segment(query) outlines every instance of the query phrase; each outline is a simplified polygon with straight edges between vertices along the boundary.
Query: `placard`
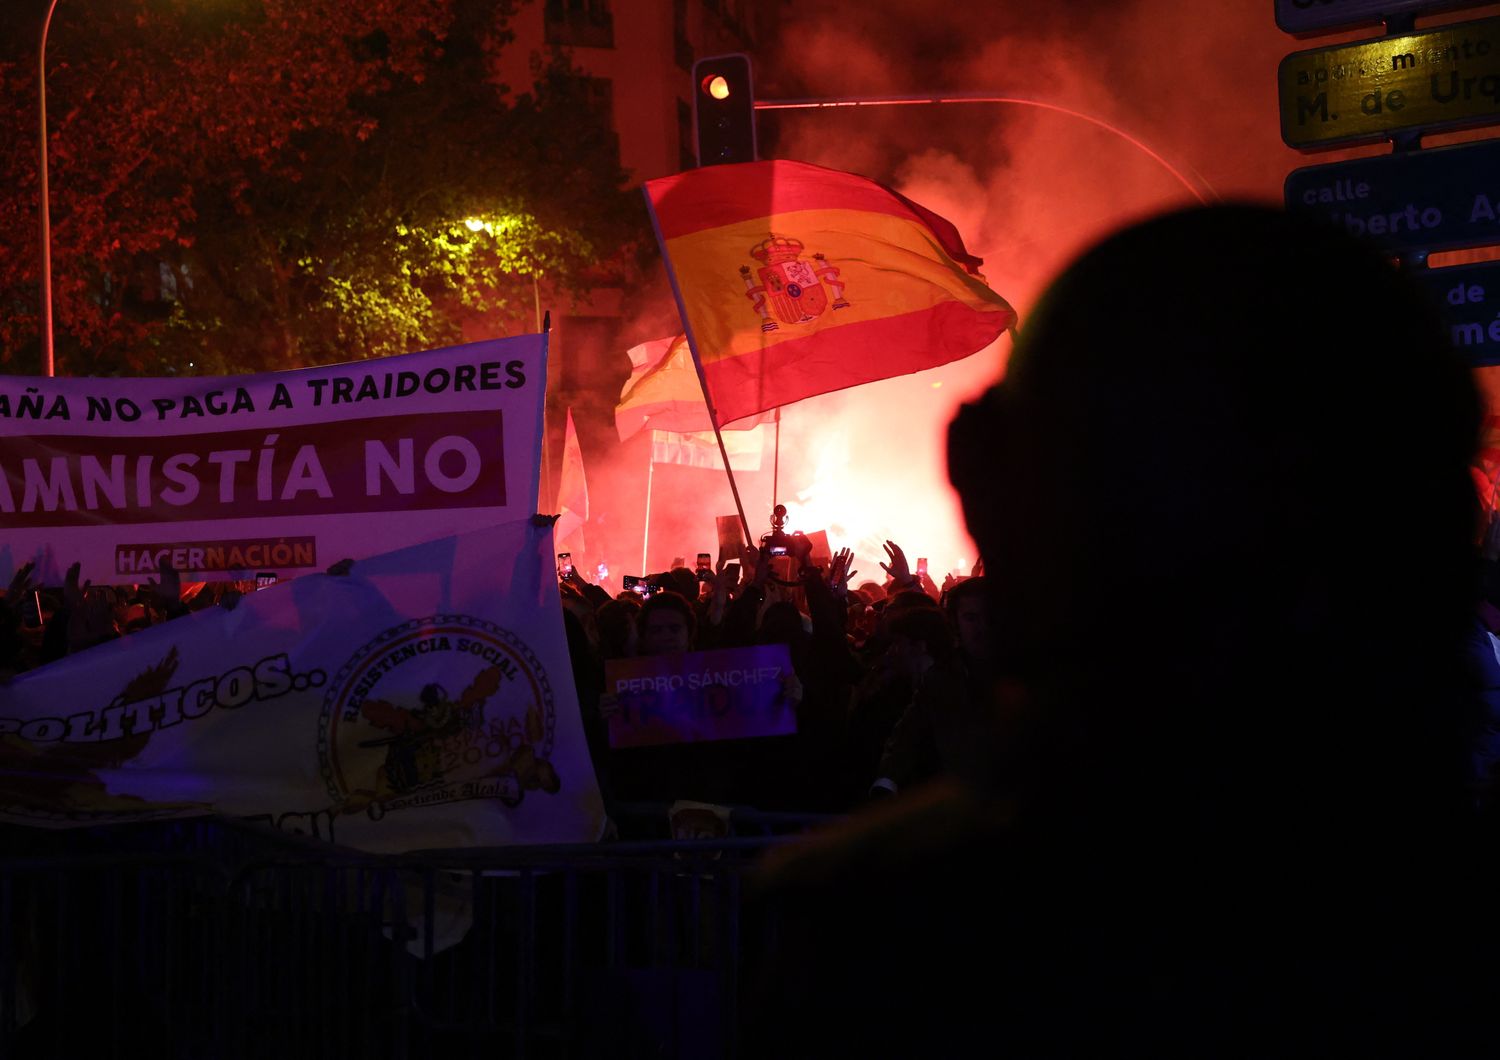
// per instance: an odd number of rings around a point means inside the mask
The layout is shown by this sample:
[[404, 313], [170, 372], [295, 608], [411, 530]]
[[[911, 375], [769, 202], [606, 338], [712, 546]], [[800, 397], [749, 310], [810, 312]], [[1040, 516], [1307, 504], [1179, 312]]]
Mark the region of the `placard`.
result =
[[740, 551], [745, 543], [743, 526], [737, 514], [716, 517], [716, 524], [719, 549], [718, 554], [718, 562], [738, 561], [741, 555]]
[[788, 734], [797, 731], [794, 704], [786, 697], [782, 683], [791, 672], [790, 650], [784, 643], [749, 647], [610, 660], [606, 664], [606, 687], [618, 700], [618, 709], [609, 719], [609, 741], [614, 748], [735, 739]]

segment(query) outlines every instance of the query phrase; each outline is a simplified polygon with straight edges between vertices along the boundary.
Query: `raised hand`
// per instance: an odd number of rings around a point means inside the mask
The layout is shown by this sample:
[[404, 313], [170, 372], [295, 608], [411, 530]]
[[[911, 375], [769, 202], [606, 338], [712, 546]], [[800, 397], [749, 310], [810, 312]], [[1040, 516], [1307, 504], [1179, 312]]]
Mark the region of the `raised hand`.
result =
[[17, 569], [8, 587], [6, 598], [9, 601], [19, 600], [24, 594], [32, 591], [37, 587], [31, 576], [35, 570], [35, 563], [29, 561]]
[[81, 571], [81, 562], [74, 562], [65, 573], [63, 592], [64, 606], [71, 611], [78, 609], [83, 604], [86, 593], [92, 583], [87, 579], [80, 588], [79, 579]]
[[147, 580], [145, 587], [154, 597], [157, 604], [164, 612], [174, 609], [179, 605], [181, 597], [181, 575], [172, 564], [164, 560], [158, 565], [159, 583], [154, 580]]
[[828, 578], [828, 583], [832, 591], [840, 595], [846, 595], [852, 578], [858, 571], [849, 569], [853, 558], [852, 550], [848, 548], [842, 548], [832, 557]]
[[731, 573], [727, 568], [730, 561], [726, 558], [720, 558], [713, 573], [705, 579], [709, 590], [709, 602], [708, 621], [711, 626], [721, 625], [731, 592], [738, 588], [737, 575], [731, 578]]
[[10, 581], [10, 588], [6, 589], [5, 600], [0, 600], [0, 620], [13, 625], [20, 625], [26, 603], [26, 596], [34, 587], [31, 583], [31, 571], [36, 570], [36, 564], [22, 564]]
[[101, 590], [91, 590], [91, 581], [85, 581], [80, 588], [78, 581], [81, 564], [75, 563], [66, 572], [64, 586], [64, 600], [68, 615], [67, 638], [70, 651], [77, 651], [118, 635], [115, 619], [113, 602], [109, 594]]
[[919, 586], [926, 594], [935, 599], [941, 599], [941, 594], [937, 586], [926, 572], [921, 572], [916, 575], [916, 580]]
[[902, 549], [893, 541], [887, 540], [884, 546], [891, 562], [880, 564], [882, 568], [891, 578], [896, 587], [904, 587], [912, 584], [916, 581], [912, 576], [908, 562]]
[[771, 567], [769, 549], [763, 546], [758, 548], [747, 546], [742, 546], [741, 551], [742, 563], [746, 572], [745, 585], [753, 584], [764, 585], [770, 577]]
[[710, 595], [717, 599], [727, 597], [730, 591], [734, 588], [728, 576], [727, 568], [730, 561], [726, 558], [720, 558], [717, 562], [713, 573], [707, 580], [711, 591]]

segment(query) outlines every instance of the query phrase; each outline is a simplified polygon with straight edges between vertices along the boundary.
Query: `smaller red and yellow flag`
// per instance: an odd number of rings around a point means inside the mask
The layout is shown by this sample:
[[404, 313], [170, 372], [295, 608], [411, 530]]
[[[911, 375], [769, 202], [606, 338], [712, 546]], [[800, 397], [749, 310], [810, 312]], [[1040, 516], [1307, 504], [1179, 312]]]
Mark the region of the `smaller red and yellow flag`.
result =
[[978, 352], [1016, 322], [1013, 308], [987, 285], [952, 224], [896, 192], [864, 177], [799, 162], [768, 161], [706, 167], [645, 183], [645, 190], [687, 329], [695, 346], [716, 416], [721, 424], [822, 393], [934, 367]]
[[[622, 390], [615, 412], [618, 436], [624, 441], [646, 427], [673, 432], [699, 432], [713, 429], [703, 391], [684, 335], [640, 343], [628, 351], [633, 370]], [[720, 425], [725, 430], [747, 430], [767, 420], [765, 415]]]
[[559, 516], [555, 530], [555, 542], [560, 546], [565, 542], [571, 543], [572, 551], [584, 552], [583, 527], [589, 517], [589, 502], [582, 455], [571, 409], [567, 411], [563, 456], [557, 496]]

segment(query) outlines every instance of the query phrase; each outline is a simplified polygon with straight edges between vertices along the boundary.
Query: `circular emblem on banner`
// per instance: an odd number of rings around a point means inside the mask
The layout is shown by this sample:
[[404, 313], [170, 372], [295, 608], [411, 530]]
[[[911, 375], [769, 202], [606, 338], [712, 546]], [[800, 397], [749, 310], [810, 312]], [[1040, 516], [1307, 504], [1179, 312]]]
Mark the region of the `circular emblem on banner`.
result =
[[515, 806], [529, 789], [555, 794], [561, 785], [551, 761], [555, 732], [554, 698], [544, 670], [533, 651], [517, 634], [488, 621], [465, 615], [433, 615], [389, 628], [360, 648], [330, 680], [320, 713], [318, 749], [322, 778], [331, 796], [346, 813], [364, 811], [376, 819], [393, 810], [478, 798], [494, 798]]

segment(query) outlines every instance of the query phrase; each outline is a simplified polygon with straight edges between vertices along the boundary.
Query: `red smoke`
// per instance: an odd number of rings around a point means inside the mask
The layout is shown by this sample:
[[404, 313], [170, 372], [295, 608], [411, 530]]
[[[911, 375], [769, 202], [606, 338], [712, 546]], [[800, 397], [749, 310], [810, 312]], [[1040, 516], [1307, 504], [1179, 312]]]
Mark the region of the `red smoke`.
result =
[[[782, 10], [779, 35], [756, 56], [761, 99], [939, 93], [1002, 93], [1074, 108], [1139, 137], [1191, 177], [1210, 198], [1280, 202], [1282, 180], [1291, 169], [1381, 148], [1302, 156], [1280, 143], [1276, 81], [1277, 62], [1293, 50], [1380, 34], [1378, 26], [1299, 42], [1276, 28], [1271, 0], [1221, 5], [1192, 0], [986, 5], [834, 0]], [[760, 112], [762, 155], [810, 161], [880, 179], [956, 223], [991, 284], [1018, 309], [1023, 332], [1031, 307], [1049, 279], [1078, 252], [1122, 224], [1197, 201], [1163, 166], [1121, 138], [1081, 120], [1017, 105], [954, 105]], [[946, 476], [943, 435], [956, 407], [1002, 374], [1010, 340], [997, 345], [949, 366], [799, 403], [784, 410], [779, 497], [792, 510], [791, 529], [828, 529], [835, 545], [855, 547], [861, 576], [879, 577], [880, 543], [889, 536], [912, 557], [929, 556], [935, 578], [975, 559]], [[620, 447], [597, 429], [586, 448], [592, 504], [589, 563], [607, 558], [614, 575], [640, 572], [647, 448], [639, 439]], [[658, 467], [654, 479], [649, 570], [664, 568], [673, 557], [715, 550], [714, 517], [735, 510], [722, 473]], [[666, 285], [632, 296], [642, 308], [630, 343], [679, 331]], [[574, 392], [585, 404], [612, 405], [626, 372], [624, 343]], [[740, 478], [745, 505], [756, 534], [768, 529], [771, 455], [763, 472]], [[1172, 306], [1145, 306], [1119, 326], [1119, 356], [1151, 340], [1152, 322]], [[1481, 17], [1500, 9], [1494, 5], [1431, 21]]]

